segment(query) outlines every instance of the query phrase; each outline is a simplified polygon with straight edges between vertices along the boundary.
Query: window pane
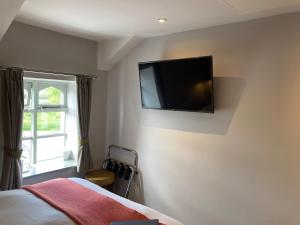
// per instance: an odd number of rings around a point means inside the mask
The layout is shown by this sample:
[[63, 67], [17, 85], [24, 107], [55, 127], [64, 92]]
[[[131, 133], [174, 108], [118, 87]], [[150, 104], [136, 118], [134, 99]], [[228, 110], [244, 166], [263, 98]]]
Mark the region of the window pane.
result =
[[39, 105], [64, 105], [64, 96], [63, 92], [59, 89], [54, 87], [49, 87], [44, 89], [43, 89], [39, 91]]
[[63, 153], [65, 144], [65, 137], [63, 136], [58, 136], [60, 137], [39, 138], [37, 140], [37, 161], [40, 161], [52, 159], [56, 158], [63, 157]]
[[32, 113], [30, 112], [24, 112], [23, 115], [23, 138], [30, 137], [32, 137]]
[[23, 173], [27, 172], [32, 168], [33, 160], [32, 142], [32, 140], [23, 140], [22, 143], [22, 151], [23, 149], [21, 160], [22, 160], [23, 172]]
[[65, 112], [38, 112], [37, 115], [37, 132], [38, 136], [43, 135], [47, 135], [55, 133], [64, 133], [65, 127]]

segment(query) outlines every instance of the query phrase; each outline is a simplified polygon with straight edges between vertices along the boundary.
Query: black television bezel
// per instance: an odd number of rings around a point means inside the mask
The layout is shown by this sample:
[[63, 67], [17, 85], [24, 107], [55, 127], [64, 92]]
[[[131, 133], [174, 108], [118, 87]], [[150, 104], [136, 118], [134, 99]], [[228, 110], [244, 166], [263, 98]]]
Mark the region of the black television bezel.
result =
[[[214, 95], [214, 86], [213, 67], [213, 56], [211, 55], [207, 55], [209, 56], [204, 56], [185, 58], [173, 59], [161, 60], [157, 60], [144, 62], [140, 62], [138, 63], [139, 77], [140, 95], [142, 107], [142, 109], [162, 110], [169, 111], [173, 111], [190, 112], [209, 113], [213, 114], [215, 112]], [[141, 85], [141, 80], [140, 65], [142, 65], [152, 63], [157, 63], [175, 61], [192, 60], [197, 59], [201, 59], [203, 58], [210, 58], [211, 65], [210, 68], [210, 73], [211, 77], [210, 77], [212, 82], [211, 89], [211, 107], [212, 105], [211, 111], [209, 110], [193, 110], [173, 109], [167, 109], [157, 108], [145, 107], [143, 103], [143, 95]]]

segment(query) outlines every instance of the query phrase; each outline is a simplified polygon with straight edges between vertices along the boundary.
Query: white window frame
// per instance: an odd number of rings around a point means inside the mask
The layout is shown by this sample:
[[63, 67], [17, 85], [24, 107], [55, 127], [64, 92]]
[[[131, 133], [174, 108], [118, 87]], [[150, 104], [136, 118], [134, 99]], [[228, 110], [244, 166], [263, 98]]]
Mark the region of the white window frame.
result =
[[30, 103], [32, 92], [32, 83], [30, 82], [24, 82], [24, 90], [26, 90], [28, 94], [27, 102], [24, 102], [24, 106], [28, 108], [29, 106], [30, 108], [30, 105], [31, 101]]
[[[29, 83], [33, 84], [31, 85], [32, 103], [30, 103], [25, 106], [24, 112], [30, 112], [32, 120], [31, 125], [32, 137], [22, 137], [22, 140], [32, 140], [33, 164], [37, 164], [37, 140], [42, 138], [59, 137], [64, 137], [65, 144], [67, 139], [66, 126], [66, 117], [68, 112], [67, 103], [67, 84], [62, 81], [57, 81], [42, 79], [36, 79], [24, 78], [24, 88], [29, 92], [31, 91], [26, 88], [30, 87]], [[37, 114], [40, 112], [65, 112], [65, 122], [64, 131], [46, 135], [37, 135]], [[39, 105], [39, 91], [44, 89], [48, 87], [53, 87], [57, 88], [63, 92], [64, 96], [64, 105]]]

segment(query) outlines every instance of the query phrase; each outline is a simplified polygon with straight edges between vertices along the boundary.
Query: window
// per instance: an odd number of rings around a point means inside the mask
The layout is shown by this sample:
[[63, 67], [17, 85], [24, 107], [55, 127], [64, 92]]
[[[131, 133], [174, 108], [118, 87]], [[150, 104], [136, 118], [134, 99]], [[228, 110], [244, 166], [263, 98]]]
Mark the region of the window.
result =
[[[71, 104], [76, 104], [76, 100], [69, 99], [68, 100], [68, 95], [75, 96], [75, 94], [70, 92], [70, 90], [74, 89], [75, 82], [65, 81], [34, 79], [24, 79], [24, 106], [25, 106], [23, 118], [23, 131], [22, 146], [23, 152], [22, 156], [23, 170], [23, 175], [29, 173], [30, 175], [42, 172], [63, 168], [70, 165], [74, 165], [75, 163], [76, 148], [74, 144], [77, 140], [73, 140], [77, 137], [77, 133], [72, 128], [72, 133], [68, 127], [68, 123], [72, 123], [74, 129], [74, 124], [77, 124], [77, 117], [72, 116], [71, 108], [77, 108], [75, 107], [70, 107], [69, 100], [71, 100]], [[73, 144], [68, 144], [68, 142], [73, 142]]]

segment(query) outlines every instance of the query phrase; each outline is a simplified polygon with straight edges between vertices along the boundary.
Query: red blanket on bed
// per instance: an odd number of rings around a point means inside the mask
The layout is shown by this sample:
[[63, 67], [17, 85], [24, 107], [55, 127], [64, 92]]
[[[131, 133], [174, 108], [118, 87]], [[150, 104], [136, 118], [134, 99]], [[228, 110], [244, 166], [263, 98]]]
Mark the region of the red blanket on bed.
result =
[[109, 197], [84, 187], [68, 179], [60, 178], [57, 179], [22, 187], [26, 190], [37, 196], [55, 208], [61, 211], [71, 218], [77, 225], [109, 225], [113, 221], [144, 220], [148, 220], [148, 218], [136, 211], [125, 206], [113, 199]]

